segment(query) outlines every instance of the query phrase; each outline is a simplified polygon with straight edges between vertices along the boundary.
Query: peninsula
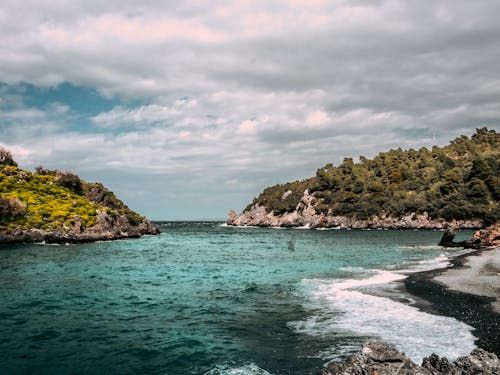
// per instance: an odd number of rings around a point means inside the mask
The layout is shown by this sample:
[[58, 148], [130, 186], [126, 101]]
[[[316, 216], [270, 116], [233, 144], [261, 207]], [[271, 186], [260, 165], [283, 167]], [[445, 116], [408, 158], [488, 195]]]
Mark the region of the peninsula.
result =
[[380, 153], [371, 160], [360, 155], [358, 163], [347, 157], [338, 167], [330, 164], [318, 169], [315, 176], [307, 179], [268, 187], [246, 207], [240, 215], [230, 210], [227, 224], [237, 226], [292, 227], [329, 228], [333, 227], [363, 229], [372, 228], [405, 229], [482, 228], [500, 219], [500, 134], [486, 128], [480, 128], [471, 137], [463, 136], [452, 140], [448, 146], [405, 150], [398, 149]]
[[9, 151], [0, 148], [0, 244], [32, 242], [63, 243], [72, 243], [140, 237], [145, 234], [159, 234], [158, 228], [147, 219], [129, 208], [109, 190], [99, 183], [88, 183], [72, 173], [38, 167], [35, 173], [19, 168]]

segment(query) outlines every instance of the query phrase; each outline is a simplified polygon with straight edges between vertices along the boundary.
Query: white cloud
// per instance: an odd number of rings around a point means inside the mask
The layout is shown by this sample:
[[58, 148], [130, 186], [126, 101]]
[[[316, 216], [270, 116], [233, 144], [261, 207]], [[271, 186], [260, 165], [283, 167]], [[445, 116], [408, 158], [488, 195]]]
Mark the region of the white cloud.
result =
[[239, 126], [239, 128], [240, 132], [245, 133], [249, 133], [254, 132], [257, 124], [257, 122], [253, 120], [246, 120], [242, 122], [241, 122]]
[[315, 112], [310, 112], [307, 116], [306, 120], [306, 124], [309, 126], [315, 126], [322, 125], [326, 124], [329, 120], [328, 115], [326, 112], [322, 111], [313, 111]]
[[[147, 185], [134, 184], [133, 205], [160, 211], [145, 201], [155, 194], [166, 200], [157, 204], [165, 211], [187, 191], [196, 200], [195, 188], [202, 187], [218, 198], [212, 200], [198, 191], [199, 202], [217, 201], [217, 216], [222, 216], [228, 207], [241, 208], [266, 185], [311, 175], [319, 165], [340, 161], [344, 156], [371, 155], [386, 148], [431, 146], [433, 132], [441, 144], [483, 125], [498, 129], [500, 117], [500, 56], [498, 15], [500, 8], [498, 1], [460, 2], [444, 0], [429, 4], [391, 0], [238, 2], [212, 1], [209, 7], [197, 2], [82, 1], [60, 2], [27, 0], [2, 4], [0, 12], [0, 82], [14, 84], [21, 81], [44, 87], [66, 82], [95, 89], [104, 96], [117, 99], [120, 105], [86, 119], [62, 100], [43, 108], [25, 103], [22, 91], [12, 96], [0, 85], [0, 143], [9, 146], [22, 164], [72, 169], [112, 184], [140, 174]], [[216, 193], [224, 183], [224, 192]]]

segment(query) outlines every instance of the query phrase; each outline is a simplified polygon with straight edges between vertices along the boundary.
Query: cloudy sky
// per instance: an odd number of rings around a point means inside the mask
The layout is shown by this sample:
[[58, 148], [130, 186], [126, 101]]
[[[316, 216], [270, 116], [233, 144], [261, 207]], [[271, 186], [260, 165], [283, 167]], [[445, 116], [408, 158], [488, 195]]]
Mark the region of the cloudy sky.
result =
[[346, 156], [371, 156], [386, 149], [443, 145], [460, 134], [471, 135], [478, 126], [500, 130], [500, 1], [438, 0], [226, 1], [152, 1], [80, 0], [66, 1], [2, 0], [0, 12], [0, 144], [9, 149], [22, 167], [33, 170], [36, 165], [73, 171], [89, 181], [102, 181], [131, 207], [153, 219], [225, 218], [228, 208], [242, 210], [265, 186], [308, 177], [328, 162], [337, 164]]

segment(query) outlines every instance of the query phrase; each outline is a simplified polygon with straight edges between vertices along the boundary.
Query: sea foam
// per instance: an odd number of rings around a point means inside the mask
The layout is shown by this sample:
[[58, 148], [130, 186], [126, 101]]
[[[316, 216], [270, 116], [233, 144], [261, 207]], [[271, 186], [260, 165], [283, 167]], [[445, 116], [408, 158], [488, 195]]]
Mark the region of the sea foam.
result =
[[206, 375], [271, 375], [270, 373], [262, 369], [253, 363], [248, 363], [241, 366], [237, 366], [230, 364], [219, 364], [209, 371], [204, 374]]
[[[469, 353], [475, 347], [472, 332], [473, 328], [455, 319], [426, 313], [414, 307], [384, 296], [376, 295], [376, 288], [382, 289], [406, 278], [405, 274], [383, 270], [372, 270], [371, 274], [364, 278], [358, 279], [302, 279], [298, 288], [300, 293], [305, 296], [304, 307], [313, 313], [306, 320], [290, 322], [288, 326], [298, 333], [324, 337], [329, 336], [356, 336], [363, 340], [370, 339], [386, 342], [405, 352], [415, 362], [420, 363], [423, 357], [435, 353], [453, 359]], [[340, 343], [319, 353], [318, 357], [329, 360], [336, 359], [352, 353], [352, 347], [345, 347]], [[443, 258], [440, 257], [427, 264], [419, 264], [420, 268], [436, 267], [437, 262], [441, 265], [445, 264]], [[399, 293], [396, 288], [392, 288], [393, 293]]]

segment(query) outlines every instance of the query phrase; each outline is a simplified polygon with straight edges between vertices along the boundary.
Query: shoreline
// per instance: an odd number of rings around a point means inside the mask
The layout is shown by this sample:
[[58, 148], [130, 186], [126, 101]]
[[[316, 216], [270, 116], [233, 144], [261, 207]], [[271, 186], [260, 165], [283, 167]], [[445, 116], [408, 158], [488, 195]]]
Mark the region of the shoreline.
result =
[[[478, 347], [490, 352], [500, 355], [500, 313], [494, 310], [492, 303], [500, 301], [498, 288], [491, 284], [500, 279], [500, 275], [496, 274], [490, 279], [482, 280], [484, 286], [488, 291], [489, 296], [481, 295], [477, 285], [472, 286], [466, 281], [471, 279], [471, 275], [477, 275], [482, 274], [485, 267], [491, 266], [490, 261], [483, 258], [489, 255], [500, 258], [500, 247], [493, 249], [481, 249], [460, 255], [450, 260], [451, 267], [437, 269], [410, 274], [403, 282], [408, 292], [425, 302], [417, 301], [416, 306], [423, 311], [435, 314], [452, 317], [474, 327], [473, 335], [478, 339], [474, 342]], [[482, 258], [483, 262], [469, 261], [473, 256]]]

